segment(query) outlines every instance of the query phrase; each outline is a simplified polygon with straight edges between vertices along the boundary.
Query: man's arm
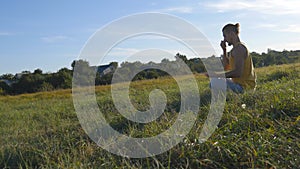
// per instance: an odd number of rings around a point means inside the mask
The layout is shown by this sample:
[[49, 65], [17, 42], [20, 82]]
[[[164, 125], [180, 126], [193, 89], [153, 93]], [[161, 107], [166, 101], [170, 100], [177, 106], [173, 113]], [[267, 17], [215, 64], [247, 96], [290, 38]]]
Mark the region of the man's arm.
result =
[[[235, 61], [234, 69], [230, 71], [226, 72], [225, 73], [225, 77], [228, 78], [236, 78], [241, 77], [241, 76], [243, 72], [245, 59], [248, 57], [248, 53], [246, 48], [245, 47], [240, 45], [233, 51], [232, 52], [232, 57], [234, 57]], [[223, 74], [224, 73], [218, 73], [210, 72], [210, 74], [204, 74], [208, 77], [224, 77]]]
[[222, 61], [222, 63], [225, 69], [229, 64], [229, 60], [227, 54], [226, 46], [226, 42], [225, 41], [221, 41], [220, 45], [223, 50]]

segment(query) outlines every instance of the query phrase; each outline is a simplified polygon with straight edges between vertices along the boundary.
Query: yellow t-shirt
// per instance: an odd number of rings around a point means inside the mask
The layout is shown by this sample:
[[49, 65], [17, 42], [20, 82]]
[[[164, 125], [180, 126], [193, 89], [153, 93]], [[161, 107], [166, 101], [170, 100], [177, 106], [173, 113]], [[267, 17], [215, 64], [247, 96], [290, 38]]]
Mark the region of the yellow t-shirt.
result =
[[[244, 89], [255, 89], [256, 85], [256, 72], [255, 74], [252, 58], [249, 54], [248, 50], [244, 44], [240, 43], [237, 45], [243, 45], [247, 50], [247, 57], [244, 63], [244, 66], [243, 71], [241, 77], [237, 78], [232, 78], [232, 81], [236, 83], [241, 85]], [[229, 65], [227, 68], [227, 70], [233, 70], [234, 68], [235, 62], [234, 57], [231, 56], [231, 51], [229, 54]]]

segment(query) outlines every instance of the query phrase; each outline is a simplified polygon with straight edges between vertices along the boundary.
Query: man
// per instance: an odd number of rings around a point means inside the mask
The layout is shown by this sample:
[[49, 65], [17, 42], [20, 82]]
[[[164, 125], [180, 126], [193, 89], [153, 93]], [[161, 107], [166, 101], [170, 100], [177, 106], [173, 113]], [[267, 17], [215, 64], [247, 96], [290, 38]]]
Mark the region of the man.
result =
[[[224, 26], [222, 30], [223, 34], [224, 40], [222, 40], [220, 45], [223, 50], [222, 62], [224, 67], [227, 87], [231, 90], [237, 93], [242, 93], [246, 90], [254, 90], [256, 86], [256, 75], [254, 71], [254, 67], [253, 65], [252, 58], [249, 54], [247, 47], [240, 41], [239, 34], [239, 23], [235, 24], [228, 24]], [[229, 46], [234, 45], [227, 57], [226, 44], [227, 42]], [[209, 78], [217, 78], [221, 77], [220, 74], [215, 73], [211, 73]], [[221, 78], [217, 80], [222, 80]]]

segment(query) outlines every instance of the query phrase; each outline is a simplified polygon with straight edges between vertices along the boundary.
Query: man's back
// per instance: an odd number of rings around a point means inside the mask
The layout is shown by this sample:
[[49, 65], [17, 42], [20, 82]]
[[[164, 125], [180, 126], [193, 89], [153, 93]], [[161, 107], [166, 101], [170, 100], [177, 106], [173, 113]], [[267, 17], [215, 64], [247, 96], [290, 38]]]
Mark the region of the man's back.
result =
[[[232, 81], [239, 84], [245, 89], [255, 89], [256, 85], [256, 72], [255, 74], [252, 58], [249, 54], [248, 50], [244, 44], [240, 43], [238, 44], [241, 45], [247, 50], [247, 57], [245, 58], [243, 68], [242, 73], [240, 77], [232, 78]], [[235, 61], [235, 56], [232, 55], [232, 53], [229, 57], [229, 62], [231, 69], [234, 69]]]

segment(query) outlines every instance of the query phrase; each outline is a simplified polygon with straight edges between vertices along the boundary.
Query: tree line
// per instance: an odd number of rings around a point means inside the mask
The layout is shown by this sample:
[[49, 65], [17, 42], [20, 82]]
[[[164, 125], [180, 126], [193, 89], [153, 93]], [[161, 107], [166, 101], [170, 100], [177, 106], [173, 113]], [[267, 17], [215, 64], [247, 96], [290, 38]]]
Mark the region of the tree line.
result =
[[[142, 63], [138, 61], [134, 62], [123, 62], [119, 66], [117, 62], [112, 62], [108, 65], [112, 70], [104, 75], [96, 66], [90, 66], [87, 61], [81, 60], [73, 61], [71, 65], [72, 69], [63, 68], [54, 73], [43, 73], [42, 69], [37, 69], [32, 72], [28, 71], [24, 71], [21, 73], [15, 75], [9, 74], [0, 75], [0, 95], [15, 95], [25, 93], [30, 93], [55, 90], [60, 89], [68, 89], [72, 87], [72, 79], [74, 74], [79, 82], [74, 82], [75, 84], [88, 85], [86, 84], [105, 85], [112, 83], [113, 74], [117, 80], [116, 82], [127, 81], [132, 81], [157, 78], [170, 75], [167, 72], [159, 69], [155, 69], [155, 67], [168, 67], [178, 74], [187, 74], [185, 70], [178, 67], [178, 61], [184, 62], [193, 73], [201, 73], [206, 72], [206, 69], [223, 70], [216, 63], [220, 61], [219, 57], [212, 56], [207, 58], [193, 58], [189, 59], [184, 55], [177, 53], [175, 56], [176, 60], [172, 61], [164, 59], [159, 63], [150, 62], [148, 63]], [[296, 51], [287, 51], [285, 50], [281, 52], [269, 49], [268, 52], [260, 54], [255, 52], [250, 53], [253, 59], [254, 66], [259, 67], [291, 63], [300, 62], [300, 50]], [[140, 69], [143, 71], [133, 74], [136, 69]], [[83, 75], [75, 75], [78, 71]], [[77, 71], [74, 72], [75, 64]], [[211, 67], [204, 67], [209, 66]]]

